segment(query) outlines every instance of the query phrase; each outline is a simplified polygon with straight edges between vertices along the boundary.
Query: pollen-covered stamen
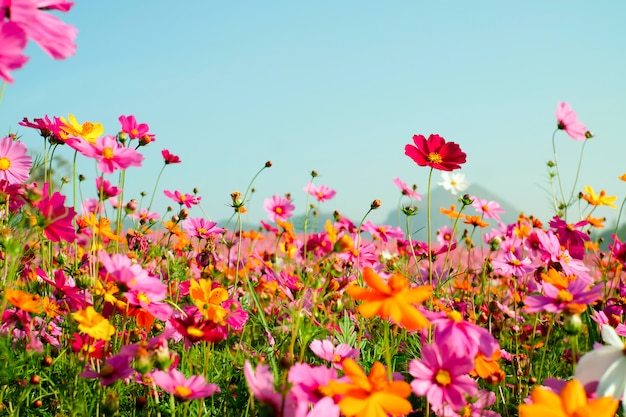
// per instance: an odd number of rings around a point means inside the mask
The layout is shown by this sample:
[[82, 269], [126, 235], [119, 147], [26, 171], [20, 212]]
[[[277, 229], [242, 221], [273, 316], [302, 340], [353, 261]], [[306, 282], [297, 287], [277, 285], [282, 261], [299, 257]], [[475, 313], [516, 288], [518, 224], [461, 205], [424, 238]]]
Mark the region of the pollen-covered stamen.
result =
[[1, 158], [0, 159], [0, 170], [4, 171], [8, 170], [11, 166], [11, 162], [8, 158], [4, 157], [3, 157]]
[[452, 380], [450, 373], [446, 370], [441, 369], [437, 371], [434, 378], [436, 383], [441, 386], [446, 387], [451, 384]]
[[556, 301], [560, 303], [565, 303], [570, 302], [573, 300], [573, 296], [569, 291], [565, 290], [560, 290], [557, 295], [556, 297]]
[[192, 392], [188, 387], [182, 386], [176, 386], [174, 390], [175, 392], [175, 396], [179, 397], [180, 398], [185, 398], [189, 397], [192, 393]]
[[282, 207], [276, 207], [275, 210], [274, 210], [276, 214], [282, 214], [283, 212], [283, 211]]
[[428, 154], [427, 159], [429, 162], [433, 163], [438, 164], [442, 163], [443, 160], [440, 154], [436, 152], [432, 152]]
[[102, 149], [102, 154], [103, 158], [108, 159], [112, 159], [114, 156], [114, 152], [112, 148], [110, 147], [106, 147]]

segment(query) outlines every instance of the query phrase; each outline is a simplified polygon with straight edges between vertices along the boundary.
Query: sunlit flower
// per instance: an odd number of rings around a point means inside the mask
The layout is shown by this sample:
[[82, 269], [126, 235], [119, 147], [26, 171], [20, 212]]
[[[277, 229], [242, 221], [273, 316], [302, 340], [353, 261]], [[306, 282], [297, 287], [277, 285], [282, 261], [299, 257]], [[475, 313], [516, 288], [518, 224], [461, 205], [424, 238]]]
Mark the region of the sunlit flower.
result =
[[74, 242], [77, 238], [73, 222], [76, 213], [73, 208], [64, 206], [66, 197], [58, 192], [55, 192], [49, 195], [49, 183], [45, 183], [43, 189], [42, 198], [34, 204], [40, 211], [41, 215], [37, 221], [37, 224], [42, 227], [47, 238], [54, 242], [59, 242], [63, 240], [67, 242]]
[[72, 314], [74, 320], [79, 323], [78, 327], [80, 331], [87, 334], [91, 337], [97, 340], [103, 340], [108, 341], [115, 332], [115, 328], [111, 325], [109, 321], [96, 311], [92, 306], [89, 306], [84, 309], [76, 312]]
[[61, 117], [60, 121], [62, 124], [61, 129], [64, 134], [73, 137], [79, 137], [90, 143], [95, 144], [97, 138], [104, 134], [104, 126], [100, 123], [94, 123], [87, 121], [82, 124], [79, 123], [73, 114], [69, 114], [68, 119]]
[[507, 251], [502, 255], [492, 260], [492, 264], [495, 271], [499, 272], [503, 275], [512, 275], [517, 277], [521, 277], [533, 270], [532, 261], [527, 257], [519, 260], [514, 253]]
[[368, 220], [368, 221], [362, 224], [362, 230], [367, 232], [371, 234], [373, 238], [386, 242], [392, 239], [404, 238], [404, 233], [399, 226], [394, 227], [385, 225], [376, 225], [372, 222]]
[[365, 301], [358, 308], [359, 312], [366, 318], [378, 316], [384, 319], [391, 318], [395, 323], [400, 324], [409, 330], [416, 330], [429, 327], [430, 323], [414, 304], [421, 303], [430, 297], [432, 293], [432, 286], [426, 285], [416, 288], [410, 288], [408, 280], [400, 274], [393, 274], [386, 283], [369, 267], [363, 270], [363, 279], [369, 288], [350, 286], [346, 290], [353, 299]]
[[584, 124], [578, 120], [576, 113], [572, 110], [570, 105], [565, 102], [558, 102], [558, 106], [556, 112], [557, 123], [558, 129], [563, 130], [574, 140], [584, 140], [587, 138], [586, 134], [587, 130]]
[[541, 311], [545, 311], [553, 313], [558, 313], [564, 310], [570, 309], [577, 310], [583, 309], [601, 297], [603, 289], [603, 285], [597, 285], [590, 289], [588, 283], [581, 279], [576, 279], [568, 283], [566, 288], [559, 288], [545, 281], [542, 286], [543, 295], [539, 294], [526, 296], [524, 300], [525, 307], [524, 310], [529, 313], [533, 313]]
[[504, 211], [497, 202], [484, 200], [477, 197], [472, 197], [473, 201], [471, 205], [475, 208], [477, 212], [485, 218], [489, 218], [494, 219], [498, 221], [500, 220], [500, 214], [504, 213]]
[[613, 398], [607, 397], [599, 398], [588, 400], [584, 388], [580, 381], [576, 379], [567, 382], [560, 395], [548, 389], [541, 387], [535, 387], [531, 394], [532, 404], [523, 404], [519, 405], [519, 413], [520, 417], [581, 417], [585, 416], [602, 417], [613, 417], [617, 409], [619, 402]]
[[412, 409], [411, 403], [406, 399], [411, 393], [411, 386], [404, 381], [389, 381], [385, 367], [379, 362], [374, 363], [368, 376], [358, 364], [351, 359], [346, 359], [343, 363], [343, 371], [349, 382], [330, 381], [328, 386], [334, 395], [339, 395], [343, 396], [338, 404], [342, 413], [348, 417], [386, 417], [390, 414], [393, 416], [406, 415], [410, 413]]
[[43, 311], [42, 301], [39, 295], [33, 294], [28, 293], [23, 291], [7, 288], [5, 291], [5, 297], [6, 301], [14, 306], [19, 309], [27, 312], [38, 313]]
[[149, 125], [145, 123], [138, 124], [134, 115], [127, 116], [121, 115], [118, 119], [121, 125], [121, 131], [129, 135], [130, 139], [135, 139], [140, 138], [145, 135], [149, 133]]
[[[28, 57], [22, 54], [27, 43], [27, 39], [25, 31], [14, 22], [4, 22], [0, 21], [0, 45], [2, 45], [0, 52], [0, 78], [9, 83], [13, 83], [13, 79], [10, 75], [10, 71], [16, 70], [22, 67], [28, 61]], [[0, 11], [3, 9], [0, 6]]]
[[584, 191], [588, 194], [582, 194], [582, 198], [586, 201], [593, 206], [607, 206], [612, 208], [616, 208], [615, 202], [618, 196], [607, 196], [605, 190], [601, 190], [599, 195], [597, 195], [591, 186], [584, 186]]
[[10, 184], [17, 184], [25, 182], [29, 177], [30, 170], [32, 165], [32, 160], [31, 156], [27, 155], [27, 148], [20, 140], [14, 140], [9, 136], [0, 139], [0, 180], [5, 180]]
[[198, 399], [208, 397], [221, 390], [216, 384], [208, 384], [202, 375], [196, 375], [186, 378], [181, 372], [176, 369], [172, 369], [167, 372], [157, 370], [152, 373], [151, 377], [155, 384], [165, 391], [174, 395], [177, 400], [184, 401]]
[[171, 199], [181, 205], [185, 205], [186, 208], [191, 208], [191, 206], [199, 204], [201, 197], [197, 197], [193, 195], [189, 194], [182, 194], [176, 189], [173, 194], [170, 190], [164, 190], [164, 194]]
[[80, 145], [77, 149], [85, 156], [98, 160], [98, 167], [102, 173], [110, 174], [119, 169], [123, 170], [132, 166], [136, 167], [140, 167], [144, 159], [142, 155], [132, 148], [123, 147], [114, 136], [103, 136], [96, 139], [95, 143], [87, 142]]
[[[578, 379], [583, 386], [595, 382], [599, 382], [596, 391], [597, 397], [603, 397], [608, 396], [618, 400], [626, 395], [626, 361], [625, 344], [617, 334], [614, 328], [605, 324], [601, 330], [602, 338], [607, 345], [597, 348], [583, 355], [580, 359], [576, 367], [574, 378]], [[623, 410], [626, 411], [626, 401], [622, 401]]]
[[320, 358], [332, 363], [334, 367], [341, 368], [341, 364], [345, 359], [350, 358], [356, 360], [360, 354], [360, 350], [357, 348], [353, 348], [349, 345], [343, 343], [336, 346], [333, 345], [332, 341], [327, 339], [325, 340], [314, 340], [310, 343], [309, 347], [313, 353]]
[[213, 287], [211, 281], [204, 279], [197, 280], [193, 279], [190, 282], [189, 293], [197, 308], [204, 314], [207, 319], [219, 324], [223, 324], [225, 318], [228, 312], [221, 304], [228, 299], [228, 294], [226, 290], [218, 286]]
[[304, 187], [304, 191], [315, 198], [318, 202], [324, 202], [331, 199], [336, 195], [336, 191], [331, 189], [324, 185], [319, 185], [321, 186], [317, 187], [312, 183], [310, 183]]
[[461, 168], [460, 165], [466, 162], [466, 154], [462, 152], [458, 144], [451, 142], [446, 142], [444, 138], [436, 134], [431, 134], [428, 139], [421, 135], [414, 135], [413, 139], [415, 146], [408, 143], [405, 147], [405, 154], [415, 161], [420, 166], [428, 166], [434, 169], [445, 171], [450, 171]]
[[208, 239], [212, 235], [220, 235], [226, 230], [217, 226], [217, 222], [213, 222], [209, 221], [204, 218], [188, 218], [183, 221], [182, 224], [183, 227], [191, 237], [196, 237], [204, 239]]
[[456, 173], [442, 172], [442, 181], [438, 182], [438, 185], [443, 186], [444, 189], [450, 191], [452, 195], [456, 195], [460, 192], [464, 191], [470, 186], [466, 179], [464, 173]]
[[418, 201], [422, 201], [422, 195], [420, 194], [416, 191], [417, 187], [417, 185], [413, 185], [413, 188], [408, 187], [408, 185], [399, 178], [394, 178], [393, 180], [394, 184], [398, 186], [401, 190], [403, 195], [405, 195], [412, 199], [414, 199]]
[[292, 203], [290, 199], [276, 195], [271, 198], [265, 199], [264, 204], [264, 208], [270, 220], [275, 222], [278, 220], [285, 221], [292, 216], [295, 207]]
[[589, 241], [590, 237], [584, 232], [575, 229], [585, 226], [588, 224], [587, 220], [583, 220], [573, 224], [569, 224], [557, 216], [554, 216], [552, 220], [549, 222], [549, 226], [554, 229], [555, 234], [556, 234], [561, 245], [568, 250], [571, 256], [576, 259], [583, 259], [585, 250], [585, 242]]
[[90, 369], [90, 365], [88, 365], [87, 370], [81, 373], [80, 376], [87, 378], [101, 378], [100, 383], [103, 386], [111, 385], [118, 380], [130, 378], [136, 371], [131, 367], [132, 356], [122, 354], [118, 354], [107, 359], [101, 367], [99, 372]]
[[180, 157], [171, 153], [167, 149], [163, 149], [161, 153], [163, 158], [166, 165], [169, 164], [174, 164], [181, 163], [181, 161]]

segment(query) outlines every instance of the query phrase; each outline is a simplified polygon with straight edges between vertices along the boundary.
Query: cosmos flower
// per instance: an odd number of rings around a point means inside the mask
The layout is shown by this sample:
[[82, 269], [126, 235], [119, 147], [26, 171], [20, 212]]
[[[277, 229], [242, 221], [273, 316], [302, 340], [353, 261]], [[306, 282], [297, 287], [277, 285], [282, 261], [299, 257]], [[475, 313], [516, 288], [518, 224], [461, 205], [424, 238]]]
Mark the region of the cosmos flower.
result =
[[95, 144], [90, 142], [84, 142], [77, 149], [85, 156], [98, 160], [98, 167], [102, 173], [110, 174], [119, 169], [123, 170], [133, 166], [140, 167], [145, 157], [139, 153], [135, 149], [125, 147], [120, 144], [114, 136], [103, 136], [96, 139]]
[[219, 235], [226, 230], [217, 226], [217, 222], [213, 222], [209, 221], [204, 218], [186, 218], [182, 223], [184, 230], [192, 237], [196, 237], [204, 239], [208, 239], [212, 235]]
[[41, 215], [37, 219], [36, 224], [42, 227], [47, 238], [54, 242], [59, 242], [62, 240], [69, 242], [74, 242], [77, 238], [73, 222], [76, 213], [74, 209], [70, 207], [65, 207], [64, 204], [66, 197], [58, 192], [55, 192], [49, 195], [49, 183], [45, 183], [42, 192], [42, 198], [33, 205], [38, 208]]
[[444, 189], [450, 191], [452, 195], [456, 195], [460, 192], [464, 191], [470, 186], [466, 179], [464, 173], [456, 173], [442, 172], [442, 181], [438, 182], [438, 185], [443, 186]]
[[500, 214], [504, 213], [504, 211], [497, 202], [484, 200], [477, 197], [472, 197], [473, 201], [471, 205], [475, 208], [477, 212], [485, 218], [490, 218], [495, 220], [500, 221]]
[[557, 125], [558, 129], [563, 130], [574, 140], [583, 140], [587, 139], [586, 134], [587, 130], [584, 124], [578, 120], [576, 113], [572, 110], [570, 105], [565, 102], [558, 102], [557, 110], [556, 111]]
[[180, 157], [171, 153], [167, 149], [163, 149], [161, 153], [163, 158], [166, 165], [170, 164], [174, 164], [181, 163], [181, 161]]
[[336, 191], [331, 189], [324, 185], [320, 185], [318, 189], [312, 182], [304, 187], [304, 191], [315, 198], [320, 202], [324, 202], [331, 199], [336, 195]]
[[100, 383], [103, 386], [110, 385], [120, 379], [128, 379], [136, 372], [131, 366], [132, 357], [122, 354], [117, 354], [107, 359], [99, 372], [90, 369], [91, 365], [87, 364], [87, 370], [81, 373], [80, 376], [87, 378], [101, 378]]
[[554, 229], [555, 234], [556, 234], [561, 245], [568, 250], [570, 255], [574, 258], [579, 260], [583, 259], [585, 251], [585, 242], [589, 241], [590, 237], [585, 233], [576, 229], [584, 226], [588, 224], [587, 220], [580, 221], [574, 224], [568, 224], [563, 220], [557, 216], [554, 216], [552, 220], [549, 222], [549, 226]]
[[191, 208], [191, 206], [199, 204], [201, 197], [197, 197], [193, 195], [189, 194], [183, 194], [176, 190], [172, 193], [172, 192], [168, 190], [164, 190], [164, 194], [168, 197], [176, 202], [182, 206], [183, 204], [187, 208]]
[[81, 138], [90, 143], [95, 144], [97, 138], [104, 134], [104, 126], [100, 123], [94, 123], [87, 121], [81, 124], [77, 120], [73, 114], [69, 114], [67, 120], [63, 117], [59, 118], [60, 128], [60, 132], [63, 139], [67, 139], [68, 136], [73, 137]]
[[179, 400], [184, 401], [198, 399], [208, 397], [221, 390], [216, 384], [208, 384], [202, 375], [196, 375], [186, 378], [181, 372], [176, 369], [172, 369], [167, 372], [157, 370], [152, 373], [151, 377], [155, 384], [165, 391], [173, 395]]
[[[27, 43], [27, 39], [26, 34], [23, 29], [13, 22], [4, 22], [0, 21], [0, 45], [2, 45], [0, 52], [0, 78], [9, 83], [13, 83], [13, 79], [10, 75], [10, 71], [16, 70], [22, 67], [28, 61], [28, 57], [22, 54]], [[0, 11], [3, 9], [0, 6]]]
[[31, 156], [27, 155], [27, 148], [20, 140], [14, 140], [9, 136], [0, 139], [0, 180], [5, 180], [10, 184], [17, 184], [25, 182], [29, 178], [29, 174], [32, 164], [32, 160]]
[[415, 161], [420, 166], [428, 166], [434, 169], [445, 171], [450, 171], [461, 168], [460, 165], [466, 162], [466, 154], [462, 152], [458, 144], [451, 142], [446, 142], [444, 138], [436, 134], [431, 134], [428, 139], [421, 135], [414, 135], [413, 139], [415, 146], [408, 143], [405, 147], [405, 154]]
[[586, 201], [593, 206], [607, 206], [612, 208], [616, 208], [615, 202], [618, 196], [607, 196], [605, 190], [601, 190], [599, 195], [595, 193], [595, 192], [591, 186], [584, 186], [584, 191], [588, 194], [582, 194], [582, 198]]
[[417, 185], [413, 185], [413, 188], [408, 187], [408, 185], [399, 178], [394, 178], [393, 180], [394, 184], [400, 188], [403, 195], [405, 195], [412, 199], [419, 201], [423, 200], [422, 199], [422, 195], [420, 194], [416, 191], [417, 187]]
[[560, 288], [548, 282], [544, 282], [542, 286], [543, 295], [539, 294], [526, 296], [524, 300], [525, 308], [523, 310], [529, 313], [535, 313], [541, 311], [545, 311], [555, 313], [559, 313], [564, 310], [569, 309], [577, 310], [584, 309], [588, 305], [600, 298], [604, 286], [598, 285], [590, 289], [588, 284], [585, 280], [579, 279], [575, 279], [567, 284], [565, 288]]
[[121, 132], [125, 133], [129, 135], [130, 139], [135, 139], [140, 138], [145, 135], [149, 133], [149, 125], [144, 123], [138, 124], [134, 115], [127, 116], [121, 115], [118, 119], [121, 125]]
[[275, 222], [278, 220], [285, 221], [292, 216], [295, 207], [289, 199], [275, 194], [272, 198], [265, 199], [264, 204], [264, 208], [270, 220]]
[[96, 311], [93, 306], [89, 306], [84, 309], [76, 312], [72, 314], [74, 320], [78, 322], [78, 326], [79, 330], [88, 335], [94, 339], [108, 341], [115, 332], [115, 328], [111, 325], [109, 321]]
[[357, 360], [361, 350], [354, 348], [347, 344], [340, 344], [335, 347], [331, 341], [327, 339], [325, 340], [314, 340], [310, 343], [309, 347], [314, 354], [320, 358], [332, 363], [335, 368], [341, 368], [341, 364], [345, 359], [349, 358]]

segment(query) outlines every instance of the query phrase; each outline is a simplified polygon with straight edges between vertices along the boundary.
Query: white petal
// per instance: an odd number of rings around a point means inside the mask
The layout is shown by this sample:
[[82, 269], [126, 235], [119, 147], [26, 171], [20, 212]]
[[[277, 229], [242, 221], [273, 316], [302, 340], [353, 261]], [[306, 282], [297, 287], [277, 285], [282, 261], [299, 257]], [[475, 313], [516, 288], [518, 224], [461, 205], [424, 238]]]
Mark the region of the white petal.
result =
[[618, 348], [613, 346], [603, 346], [589, 352], [582, 356], [577, 365], [574, 377], [580, 381], [583, 385], [600, 380], [609, 367], [616, 362], [624, 358], [622, 347]]
[[612, 326], [604, 324], [602, 328], [601, 332], [604, 342], [610, 345], [617, 347], [624, 348], [624, 343], [621, 339], [617, 334], [615, 329]]
[[606, 371], [601, 379], [596, 392], [598, 397], [611, 396], [616, 399], [620, 399], [626, 386], [626, 357], [622, 357], [622, 358], [613, 363]]

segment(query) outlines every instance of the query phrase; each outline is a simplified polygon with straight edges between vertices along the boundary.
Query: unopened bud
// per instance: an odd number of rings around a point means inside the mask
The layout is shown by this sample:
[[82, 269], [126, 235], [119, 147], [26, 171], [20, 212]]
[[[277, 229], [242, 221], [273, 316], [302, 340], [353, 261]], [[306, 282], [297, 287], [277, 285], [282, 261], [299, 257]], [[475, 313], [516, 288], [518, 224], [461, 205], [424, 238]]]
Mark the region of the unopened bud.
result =
[[563, 327], [566, 333], [572, 335], [576, 335], [582, 332], [584, 325], [581, 318], [579, 314], [566, 314], [563, 321]]
[[592, 132], [590, 131], [586, 131], [585, 134], [585, 138], [588, 139], [592, 138], [594, 136]]
[[377, 209], [381, 207], [382, 203], [380, 200], [376, 199], [371, 204], [371, 209], [373, 210]]
[[407, 216], [411, 216], [416, 215], [418, 211], [418, 207], [416, 206], [405, 206], [402, 208], [402, 212]]
[[265, 168], [270, 168], [272, 166], [272, 162], [271, 161], [267, 161], [265, 164]]
[[316, 177], [318, 176], [318, 172], [314, 170], [311, 173], [311, 177], [315, 178]]
[[471, 205], [473, 202], [474, 201], [469, 194], [465, 194], [464, 196], [459, 199], [459, 202], [463, 204], [464, 206]]

